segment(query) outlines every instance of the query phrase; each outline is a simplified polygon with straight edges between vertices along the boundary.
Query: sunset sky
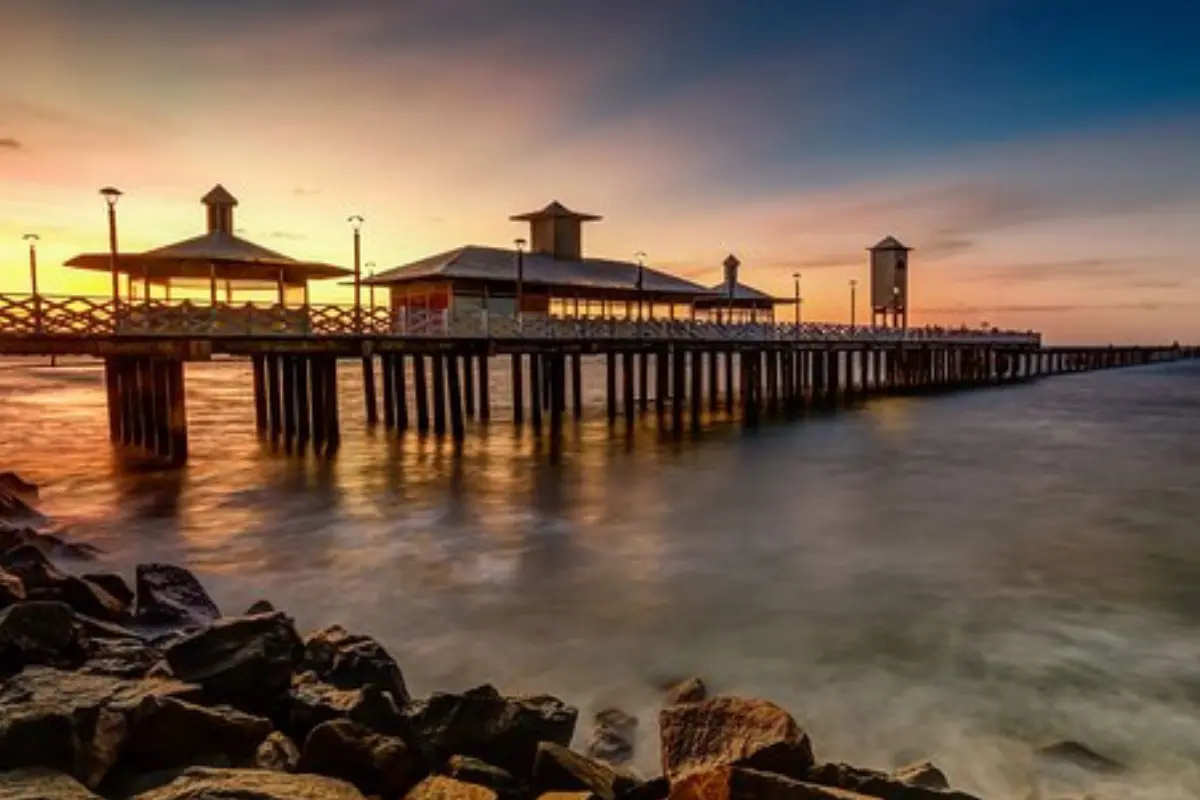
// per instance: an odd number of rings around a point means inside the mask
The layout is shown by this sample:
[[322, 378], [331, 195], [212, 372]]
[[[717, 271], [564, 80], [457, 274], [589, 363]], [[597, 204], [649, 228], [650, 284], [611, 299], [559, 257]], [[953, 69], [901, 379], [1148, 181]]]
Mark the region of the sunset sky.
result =
[[[40, 233], [45, 292], [105, 293], [108, 279], [61, 268], [70, 255], [107, 247], [100, 186], [120, 187], [121, 249], [141, 250], [202, 232], [201, 195], [220, 181], [241, 200], [236, 223], [245, 236], [294, 257], [350, 263], [349, 213], [364, 215], [364, 258], [383, 269], [464, 243], [507, 245], [524, 231], [507, 217], [553, 200], [606, 217], [587, 231], [588, 254], [629, 259], [641, 249], [652, 264], [707, 283], [717, 281], [727, 252], [741, 257], [745, 282], [790, 296], [793, 271], [803, 272], [808, 318], [846, 319], [850, 278], [866, 279], [866, 247], [890, 233], [912, 246], [914, 321], [1037, 328], [1059, 342], [1200, 340], [1200, 2], [1076, 0], [841, 0], [837, 2], [665, 0], [445, 0], [384, 2], [72, 0], [0, 0], [0, 291], [25, 291], [28, 277], [23, 232]], [[350, 297], [347, 288], [314, 289], [315, 300]]]

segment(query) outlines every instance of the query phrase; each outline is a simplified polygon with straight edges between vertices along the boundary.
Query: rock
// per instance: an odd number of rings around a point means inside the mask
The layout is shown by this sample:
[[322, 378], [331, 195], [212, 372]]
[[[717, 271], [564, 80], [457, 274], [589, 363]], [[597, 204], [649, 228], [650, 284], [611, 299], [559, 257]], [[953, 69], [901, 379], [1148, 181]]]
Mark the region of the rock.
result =
[[676, 683], [668, 688], [663, 699], [664, 706], [670, 706], [684, 703], [701, 702], [708, 699], [708, 690], [706, 685], [699, 677], [691, 677]]
[[275, 613], [276, 609], [272, 603], [264, 599], [260, 599], [252, 604], [245, 613], [245, 616], [251, 616], [261, 614]]
[[130, 681], [103, 676], [85, 675], [38, 666], [29, 667], [5, 681], [0, 691], [0, 770], [36, 766], [62, 770], [89, 787], [95, 787], [115, 762], [127, 738], [129, 713], [143, 698], [155, 696], [191, 700], [199, 695], [198, 688], [173, 681]]
[[441, 769], [440, 772], [459, 781], [484, 787], [494, 791], [500, 800], [517, 800], [529, 794], [528, 787], [506, 771], [473, 757], [458, 755], [451, 757]]
[[1125, 765], [1098, 752], [1079, 742], [1071, 740], [1063, 740], [1038, 748], [1034, 753], [1036, 760], [1046, 763], [1070, 764], [1085, 770], [1099, 774], [1117, 774], [1125, 771]]
[[921, 761], [899, 768], [890, 775], [893, 780], [912, 785], [932, 789], [945, 790], [950, 788], [950, 784], [944, 773], [929, 761]]
[[726, 765], [693, 771], [677, 781], [672, 781], [669, 794], [670, 800], [865, 800], [862, 795], [837, 789], [802, 782], [777, 774]]
[[422, 745], [429, 763], [438, 764], [455, 754], [478, 757], [507, 771], [519, 779], [526, 780], [531, 776], [539, 742], [550, 742], [566, 746], [572, 738], [578, 711], [553, 697], [503, 697], [489, 684], [458, 694], [435, 694], [425, 701], [415, 702], [402, 711], [410, 741]]
[[119, 621], [127, 617], [127, 608], [98, 586], [78, 577], [66, 574], [57, 569], [40, 550], [28, 544], [0, 554], [0, 567], [19, 577], [29, 600], [48, 600], [65, 602], [78, 612], [107, 621]]
[[192, 573], [180, 567], [158, 563], [138, 564], [136, 571], [136, 616], [140, 622], [148, 624], [168, 624], [201, 625], [216, 620], [221, 616], [218, 607]]
[[602, 800], [614, 800], [619, 795], [637, 785], [637, 781], [627, 776], [621, 775], [603, 763], [574, 752], [563, 746], [548, 742], [544, 742], [539, 745], [534, 764], [532, 783], [535, 790], [540, 793], [556, 791], [590, 791]]
[[171, 671], [178, 679], [203, 686], [206, 695], [212, 703], [225, 703], [249, 712], [270, 710], [290, 687], [295, 666], [301, 651], [302, 643], [290, 620], [281, 614], [223, 619], [200, 631], [177, 639], [165, 648], [164, 654]]
[[228, 707], [204, 707], [170, 697], [147, 696], [131, 707], [126, 722], [128, 733], [121, 755], [123, 763], [143, 771], [206, 763], [228, 762], [232, 764], [250, 761], [259, 745], [272, 730], [268, 720], [243, 713]]
[[373, 687], [362, 689], [339, 689], [321, 681], [310, 671], [295, 676], [290, 690], [283, 704], [283, 710], [276, 713], [280, 723], [298, 740], [304, 740], [313, 728], [324, 722], [345, 717], [381, 733], [399, 734], [404, 726], [401, 713], [390, 694]]
[[317, 775], [299, 775], [267, 770], [241, 769], [221, 769], [195, 767], [186, 770], [169, 783], [134, 796], [129, 800], [365, 800], [363, 794], [349, 784], [339, 780]]
[[75, 620], [82, 632], [90, 638], [117, 640], [145, 641], [143, 636], [119, 624], [98, 619], [75, 612]]
[[11, 606], [0, 613], [0, 673], [16, 673], [27, 665], [41, 665], [68, 668], [80, 666], [86, 657], [85, 644], [70, 607], [61, 602], [33, 601]]
[[661, 776], [637, 784], [619, 795], [619, 800], [663, 800], [668, 797], [670, 784], [666, 778]]
[[588, 756], [611, 764], [618, 765], [629, 763], [633, 759], [638, 723], [637, 717], [628, 714], [618, 709], [607, 709], [596, 713], [594, 720], [594, 728], [586, 750]]
[[99, 551], [93, 546], [85, 543], [71, 542], [55, 534], [40, 531], [36, 528], [28, 526], [21, 527], [0, 523], [0, 553], [23, 546], [31, 546], [48, 556], [68, 558], [80, 560], [90, 560], [95, 558]]
[[739, 766], [802, 779], [815, 760], [809, 738], [788, 713], [774, 704], [764, 700], [735, 697], [718, 697], [703, 702], [679, 704], [660, 711], [660, 730], [663, 770], [672, 783], [688, 772], [722, 766]]
[[378, 794], [386, 797], [401, 796], [416, 783], [422, 774], [418, 760], [400, 738], [373, 733], [370, 729], [346, 719], [340, 719], [323, 723], [312, 730], [304, 744], [297, 771], [321, 774], [342, 779], [354, 785], [366, 794]]
[[[91, 638], [87, 647], [87, 660], [79, 667], [79, 671], [86, 674], [110, 676], [131, 679], [136, 679], [150, 676], [153, 668], [161, 662], [162, 654], [160, 650], [137, 639], [101, 639]], [[171, 677], [169, 673], [157, 677]]]
[[807, 782], [885, 800], [977, 800], [969, 794], [948, 790], [948, 783], [942, 787], [930, 786], [923, 783], [936, 783], [938, 775], [945, 784], [945, 776], [929, 763], [914, 765], [907, 779], [899, 776], [905, 771], [892, 775], [878, 771], [860, 768], [838, 763], [815, 765], [804, 778]]
[[26, 600], [26, 594], [23, 583], [19, 577], [0, 568], [0, 608], [4, 608], [16, 603]]
[[301, 669], [313, 672], [324, 682], [342, 689], [358, 689], [371, 684], [389, 692], [398, 705], [408, 704], [410, 697], [398, 665], [380, 644], [369, 636], [349, 633], [335, 625], [313, 633], [305, 640], [305, 649]]
[[30, 768], [0, 773], [0, 800], [103, 800], [67, 774], [52, 770], [37, 768]]
[[132, 608], [135, 598], [133, 590], [121, 575], [114, 573], [85, 573], [80, 577], [101, 588], [128, 608]]
[[10, 471], [0, 473], [0, 490], [8, 494], [28, 499], [36, 499], [38, 496], [38, 488], [36, 484], [23, 479], [18, 475]]
[[405, 800], [497, 800], [498, 796], [496, 792], [483, 786], [461, 781], [442, 775], [431, 775], [420, 782], [405, 796]]
[[293, 741], [283, 733], [273, 730], [262, 742], [256, 750], [253, 761], [253, 766], [258, 769], [264, 769], [285, 772], [294, 772], [299, 762], [300, 756], [299, 750]]

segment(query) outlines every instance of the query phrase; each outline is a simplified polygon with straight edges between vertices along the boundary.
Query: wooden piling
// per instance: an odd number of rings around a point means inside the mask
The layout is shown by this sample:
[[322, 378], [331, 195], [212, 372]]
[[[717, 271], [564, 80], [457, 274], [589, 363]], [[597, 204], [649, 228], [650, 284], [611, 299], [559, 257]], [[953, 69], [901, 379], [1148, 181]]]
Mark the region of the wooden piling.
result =
[[416, 408], [417, 426], [418, 431], [423, 434], [428, 433], [430, 428], [427, 379], [425, 365], [425, 356], [419, 353], [413, 355], [414, 400]]
[[327, 423], [328, 419], [326, 391], [326, 382], [324, 376], [324, 362], [317, 356], [305, 356], [308, 366], [310, 402], [312, 422], [312, 439], [313, 451], [318, 454], [322, 452], [326, 446], [328, 431]]
[[488, 352], [479, 353], [479, 416], [481, 421], [487, 423], [490, 419], [490, 389], [489, 356]]
[[273, 438], [278, 438], [282, 431], [281, 367], [279, 354], [268, 354], [266, 358], [267, 378], [268, 420], [268, 433]]
[[606, 383], [606, 403], [607, 417], [610, 424], [615, 423], [617, 413], [616, 384], [616, 353], [610, 352], [605, 355]]
[[634, 426], [635, 410], [635, 397], [634, 352], [626, 351], [621, 354], [622, 358], [621, 370], [622, 376], [623, 402], [623, 411], [626, 421], [626, 427], [630, 429]]
[[661, 420], [664, 416], [666, 399], [669, 392], [668, 386], [669, 356], [666, 347], [661, 347], [655, 351], [655, 409], [657, 417]]
[[685, 366], [684, 352], [675, 345], [671, 353], [671, 365], [673, 377], [672, 384], [672, 414], [673, 430], [678, 434], [682, 432], [683, 407], [686, 389], [685, 378]]
[[703, 396], [703, 385], [702, 381], [703, 375], [703, 352], [699, 350], [692, 350], [691, 354], [690, 397], [690, 406], [691, 426], [694, 431], [701, 427], [701, 423]]
[[377, 425], [378, 421], [376, 386], [373, 356], [368, 355], [362, 357], [363, 386], [365, 406], [366, 424], [372, 428]]
[[582, 367], [582, 358], [580, 352], [573, 352], [571, 355], [571, 391], [573, 410], [575, 419], [581, 419], [583, 415]]
[[267, 423], [266, 371], [264, 364], [264, 356], [256, 353], [252, 358], [253, 392], [253, 397], [255, 408], [256, 430], [261, 434], [267, 430]]
[[542, 393], [543, 386], [542, 371], [542, 359], [539, 353], [530, 354], [529, 365], [530, 412], [530, 422], [536, 429], [540, 429], [542, 421], [543, 404]]
[[444, 356], [446, 374], [448, 382], [448, 394], [451, 431], [454, 441], [461, 443], [465, 437], [464, 414], [464, 401], [460, 379], [458, 359], [457, 355], [453, 353], [448, 353]]
[[640, 411], [644, 413], [648, 410], [649, 398], [648, 371], [648, 366], [649, 352], [643, 349], [637, 354], [638, 382], [638, 386], [637, 391]]
[[327, 441], [326, 452], [329, 456], [337, 452], [340, 446], [340, 429], [337, 375], [337, 359], [333, 356], [325, 356], [324, 374], [325, 382], [326, 408], [326, 437]]
[[445, 364], [443, 357], [435, 353], [431, 358], [431, 366], [433, 431], [436, 436], [443, 436], [446, 432], [446, 387]]
[[297, 428], [296, 432], [298, 448], [302, 450], [311, 437], [310, 433], [312, 416], [308, 372], [309, 359], [305, 356], [297, 356], [292, 359], [293, 381], [295, 389], [295, 401], [297, 412]]
[[382, 386], [384, 420], [385, 430], [394, 431], [396, 426], [394, 367], [394, 354], [381, 352], [380, 363]]
[[513, 416], [514, 424], [518, 426], [523, 425], [524, 419], [522, 356], [519, 352], [511, 355], [511, 376], [513, 407]]
[[294, 382], [295, 374], [293, 363], [296, 357], [291, 355], [281, 355], [280, 360], [280, 366], [282, 383], [281, 402], [284, 436], [285, 443], [289, 446], [296, 437], [297, 428], [296, 392]]
[[409, 422], [405, 357], [402, 353], [396, 353], [393, 359], [393, 391], [395, 407], [396, 425], [396, 430], [401, 433], [409, 428]]
[[465, 417], [474, 418], [476, 414], [475, 380], [474, 369], [474, 359], [469, 352], [464, 352], [461, 359], [462, 377], [462, 391]]

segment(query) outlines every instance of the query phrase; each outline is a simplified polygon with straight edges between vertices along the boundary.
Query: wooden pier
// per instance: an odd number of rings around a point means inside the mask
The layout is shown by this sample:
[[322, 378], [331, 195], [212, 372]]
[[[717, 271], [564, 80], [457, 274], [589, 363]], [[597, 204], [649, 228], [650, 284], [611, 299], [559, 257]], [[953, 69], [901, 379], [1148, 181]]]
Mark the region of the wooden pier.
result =
[[[510, 361], [512, 424], [531, 427], [559, 443], [566, 420], [597, 412], [613, 425], [632, 429], [639, 417], [652, 415], [659, 427], [677, 436], [702, 429], [709, 419], [734, 417], [752, 425], [767, 417], [787, 418], [883, 395], [914, 394], [1010, 384], [1063, 374], [1200, 357], [1196, 347], [1046, 347], [1036, 333], [927, 328], [899, 329], [816, 324], [726, 324], [669, 320], [502, 318], [400, 320], [385, 312], [328, 307], [298, 309], [194, 306], [187, 303], [118, 311], [84, 298], [59, 300], [0, 295], [0, 355], [85, 355], [104, 360], [111, 440], [120, 450], [178, 467], [187, 460], [185, 365], [220, 355], [247, 358], [252, 365], [252, 403], [245, 409], [262, 437], [280, 443], [288, 452], [332, 456], [341, 444], [338, 368], [361, 371], [367, 423], [398, 436], [410, 432], [463, 442], [471, 421], [494, 422], [491, 369], [499, 358]], [[591, 360], [603, 361], [604, 408], [588, 410], [582, 396], [584, 368]]]

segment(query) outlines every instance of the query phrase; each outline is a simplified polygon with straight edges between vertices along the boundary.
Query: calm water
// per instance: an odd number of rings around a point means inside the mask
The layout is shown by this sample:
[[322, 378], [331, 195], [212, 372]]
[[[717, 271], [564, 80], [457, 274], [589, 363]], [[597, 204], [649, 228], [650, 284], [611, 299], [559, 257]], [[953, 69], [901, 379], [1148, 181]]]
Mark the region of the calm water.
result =
[[214, 364], [189, 367], [192, 463], [181, 475], [121, 475], [108, 452], [101, 375], [95, 368], [0, 367], [0, 468], [16, 470], [43, 486], [43, 506], [120, 570], [153, 558], [187, 563], [232, 613], [261, 596], [293, 611], [304, 628], [339, 621], [377, 635], [397, 655], [415, 692], [493, 682], [508, 692], [552, 691], [590, 711], [611, 703], [639, 713], [644, 722], [643, 767], [653, 770], [655, 682], [666, 676], [698, 673], [720, 691], [762, 694], [790, 708], [813, 735], [820, 757], [883, 766], [918, 756], [933, 756], [959, 786], [999, 797], [1023, 797], [1028, 743], [1075, 737], [1133, 765], [1143, 797], [1193, 797], [1200, 789], [1200, 391], [1200, 363], [1050, 379], [1035, 385], [936, 398], [877, 401], [863, 409], [747, 433], [727, 424], [675, 444], [639, 427], [633, 443], [594, 420], [570, 432], [563, 464], [551, 467], [536, 443], [502, 423], [469, 438], [463, 454], [414, 437], [395, 443], [365, 434], [351, 369], [343, 377], [344, 447], [333, 465], [287, 459], [262, 447], [254, 436], [247, 366]]

